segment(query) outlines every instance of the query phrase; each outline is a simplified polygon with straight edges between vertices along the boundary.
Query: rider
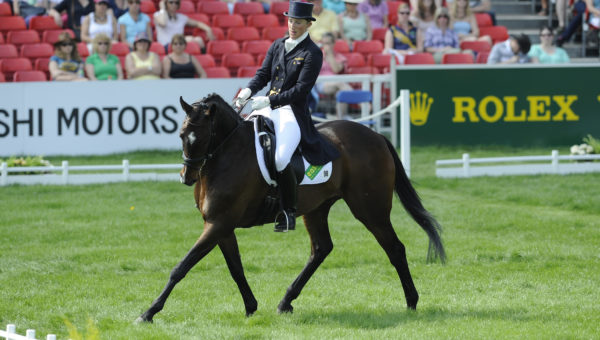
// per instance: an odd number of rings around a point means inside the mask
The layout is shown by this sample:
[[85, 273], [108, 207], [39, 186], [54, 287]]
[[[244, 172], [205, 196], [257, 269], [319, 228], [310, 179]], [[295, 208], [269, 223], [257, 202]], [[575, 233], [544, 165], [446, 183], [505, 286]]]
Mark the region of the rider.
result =
[[275, 160], [277, 172], [276, 180], [279, 188], [283, 213], [278, 215], [275, 231], [295, 230], [296, 205], [297, 197], [296, 189], [297, 181], [289, 163], [296, 148], [300, 145], [302, 153], [309, 163], [316, 165], [323, 165], [339, 156], [339, 152], [318, 133], [311, 119], [307, 103], [307, 98], [316, 81], [322, 65], [322, 53], [318, 46], [309, 38], [308, 29], [316, 19], [312, 17], [313, 3], [291, 1], [288, 12], [283, 13], [288, 19], [288, 36], [275, 40], [269, 49], [262, 65], [248, 85], [236, 97], [235, 103], [239, 108], [253, 95], [270, 83], [268, 96], [257, 96], [252, 99], [252, 110], [273, 120], [276, 132], [276, 149]]

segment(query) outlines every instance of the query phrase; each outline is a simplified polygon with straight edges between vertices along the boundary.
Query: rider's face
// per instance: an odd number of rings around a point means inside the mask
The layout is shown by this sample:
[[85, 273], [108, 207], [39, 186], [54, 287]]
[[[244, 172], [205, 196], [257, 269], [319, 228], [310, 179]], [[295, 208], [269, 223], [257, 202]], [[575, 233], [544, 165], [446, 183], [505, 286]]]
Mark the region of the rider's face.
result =
[[308, 29], [312, 24], [312, 22], [306, 19], [288, 18], [288, 29], [289, 35], [291, 39], [296, 39], [303, 35]]

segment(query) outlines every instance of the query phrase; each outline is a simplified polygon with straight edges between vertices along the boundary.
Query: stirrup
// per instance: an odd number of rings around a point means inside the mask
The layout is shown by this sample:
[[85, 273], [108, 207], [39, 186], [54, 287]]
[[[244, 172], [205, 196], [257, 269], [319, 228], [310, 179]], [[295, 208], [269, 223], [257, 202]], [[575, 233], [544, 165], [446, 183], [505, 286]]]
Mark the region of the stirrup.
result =
[[284, 211], [280, 211], [276, 217], [276, 220], [274, 230], [276, 232], [287, 232], [293, 230], [295, 230], [295, 213], [291, 211], [287, 211], [283, 210]]

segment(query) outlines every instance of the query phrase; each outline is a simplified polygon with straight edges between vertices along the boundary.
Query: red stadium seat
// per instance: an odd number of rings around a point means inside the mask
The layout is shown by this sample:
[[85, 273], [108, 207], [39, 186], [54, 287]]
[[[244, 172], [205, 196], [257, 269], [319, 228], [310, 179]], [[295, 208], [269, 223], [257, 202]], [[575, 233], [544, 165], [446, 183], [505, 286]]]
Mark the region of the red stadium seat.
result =
[[[196, 54], [201, 54], [201, 50], [198, 44], [194, 42], [188, 42], [186, 45], [185, 52], [189, 54], [195, 55]], [[168, 45], [168, 52], [171, 53], [172, 51], [172, 47], [170, 43]], [[163, 50], [164, 52], [164, 47]]]
[[348, 53], [350, 52], [350, 48], [348, 44], [345, 40], [339, 39], [340, 40], [336, 40], [334, 44], [334, 51], [338, 53]]
[[[1, 71], [0, 74], [0, 83], [5, 82], [6, 82], [6, 80], [4, 75]], [[2, 4], [4, 3], [0, 3], [0, 5]], [[1, 64], [1, 59], [0, 62]]]
[[11, 58], [17, 58], [19, 55], [18, 50], [16, 46], [12, 44], [3, 44], [1, 45], [0, 46], [0, 59]]
[[38, 32], [34, 30], [20, 30], [16, 31], [9, 31], [7, 34], [6, 42], [13, 44], [18, 47], [21, 45], [25, 44], [40, 43], [40, 38]]
[[130, 53], [130, 49], [128, 43], [124, 42], [115, 42], [111, 44], [110, 52], [109, 53], [113, 54], [119, 57], [121, 56], [125, 56]]
[[234, 2], [233, 14], [239, 14], [243, 16], [244, 17], [255, 14], [262, 14], [264, 13], [264, 9], [261, 3], [259, 2]]
[[153, 42], [152, 42], [150, 46], [149, 51], [153, 52], [159, 55], [159, 56], [163, 56], [166, 55], [166, 54], [164, 46], [159, 43], [155, 41]]
[[225, 67], [220, 67], [216, 66], [218, 67], [209, 67], [205, 68], [205, 71], [207, 75], [207, 78], [231, 78], [230, 71]]
[[73, 31], [70, 29], [60, 29], [56, 30], [46, 30], [42, 32], [42, 42], [53, 44], [57, 41], [58, 41], [58, 38], [61, 33], [66, 32], [71, 36], [71, 38], [75, 39], [75, 35]]
[[0, 33], [0, 44], [4, 44], [6, 43], [4, 38], [4, 34]]
[[210, 18], [206, 14], [200, 13], [188, 13], [190, 14], [186, 14], [190, 20], [191, 19], [192, 19], [203, 23], [210, 26]]
[[482, 36], [489, 35], [493, 41], [493, 43], [495, 43], [507, 40], [509, 37], [507, 29], [505, 26], [491, 26], [489, 27], [481, 27], [480, 30], [480, 36]]
[[270, 14], [274, 14], [279, 19], [280, 23], [280, 25], [286, 25], [287, 21], [287, 19], [283, 14], [283, 13], [288, 11], [289, 9], [289, 2], [287, 1], [273, 1], [270, 6], [269, 11]]
[[254, 57], [250, 54], [246, 53], [228, 53], [223, 55], [222, 60], [222, 66], [228, 68], [230, 72], [231, 76], [236, 77], [238, 68], [244, 66], [256, 66]]
[[370, 66], [375, 67], [381, 72], [379, 73], [384, 73], [388, 72], [390, 68], [391, 58], [392, 56], [389, 54], [372, 54], [368, 56], [367, 61], [367, 65]]
[[58, 29], [62, 29], [55, 22], [53, 17], [49, 16], [35, 16], [30, 19], [29, 23], [29, 27], [31, 30], [35, 30], [39, 32], [41, 32], [45, 30]]
[[[211, 29], [215, 40], [225, 40], [225, 34], [223, 29], [219, 27], [210, 26]], [[199, 28], [194, 28], [193, 33], [194, 36], [199, 36], [206, 42], [209, 40], [207, 35], [205, 31], [204, 31]]]
[[263, 28], [262, 35], [261, 39], [266, 40], [274, 41], [275, 40], [286, 36], [288, 32], [288, 27], [286, 26], [278, 26], [276, 27], [269, 27]]
[[147, 0], [142, 0], [140, 4], [140, 10], [141, 12], [146, 14], [151, 17], [153, 16], [154, 12], [158, 11], [157, 10], [155, 5], [153, 1]]
[[214, 40], [207, 43], [207, 54], [212, 55], [217, 63], [220, 63], [221, 58], [223, 54], [230, 53], [236, 53], [240, 52], [240, 48], [238, 42], [231, 40]]
[[203, 1], [198, 3], [198, 7], [197, 12], [202, 13], [211, 17], [217, 14], [229, 14], [229, 10], [226, 2], [219, 1]]
[[477, 53], [482, 52], [488, 52], [491, 50], [491, 46], [488, 42], [484, 41], [462, 41], [460, 45], [461, 50], [469, 50], [473, 51]]
[[382, 52], [384, 47], [382, 42], [377, 40], [372, 40], [368, 41], [354, 41], [353, 46], [353, 52], [356, 52], [361, 53], [364, 55], [380, 53]]
[[257, 61], [257, 65], [262, 65], [264, 61], [265, 57], [266, 59], [266, 54], [260, 54], [256, 57]]
[[192, 13], [196, 13], [196, 7], [192, 1], [188, 0], [180, 0], [180, 6], [178, 11], [176, 12], [180, 13], [185, 14], [187, 15]]
[[2, 2], [1, 4], [0, 2], [0, 16], [11, 16], [13, 15], [12, 10], [10, 3], [6, 2]]
[[447, 54], [444, 54], [442, 58], [442, 64], [473, 64], [474, 62], [473, 55], [469, 53], [451, 53]]
[[260, 39], [260, 33], [256, 28], [252, 27], [233, 27], [228, 30], [226, 37], [227, 40], [234, 40], [240, 43], [247, 41], [258, 40]]
[[376, 28], [372, 30], [372, 40], [377, 40], [382, 42], [383, 44], [384, 42], [386, 33], [388, 29], [384, 27], [385, 28]]
[[27, 28], [25, 21], [22, 17], [18, 16], [8, 16], [6, 17], [2, 17], [2, 20], [0, 20], [0, 33], [8, 32], [9, 31], [22, 30], [26, 30]]
[[53, 46], [47, 43], [35, 43], [33, 44], [25, 44], [21, 46], [21, 54], [20, 52], [21, 57], [25, 57], [30, 59], [33, 63], [38, 58], [50, 58], [54, 54], [54, 50]]
[[361, 66], [359, 67], [351, 67], [347, 69], [344, 73], [347, 74], [378, 74], [379, 72], [376, 67], [366, 66]]
[[50, 58], [37, 58], [34, 63], [34, 70], [36, 70], [44, 72], [48, 80], [49, 78], [49, 62]]
[[80, 42], [78, 43], [77, 44], [77, 49], [80, 56], [80, 57], [85, 59], [86, 58], [90, 55], [90, 51], [89, 51], [86, 43]]
[[13, 79], [13, 74], [17, 71], [28, 71], [33, 69], [31, 61], [27, 58], [19, 57], [21, 58], [13, 58], [0, 60], [0, 72], [4, 73], [6, 80], [9, 81]]
[[256, 28], [260, 30], [266, 27], [275, 27], [279, 26], [279, 19], [273, 14], [255, 14], [247, 16], [247, 26]]
[[346, 68], [359, 67], [367, 66], [366, 63], [364, 56], [362, 54], [354, 52], [349, 52], [351, 53], [343, 53], [343, 54], [346, 58]]
[[489, 56], [489, 52], [481, 52], [477, 54], [476, 61], [477, 64], [486, 64]]
[[417, 54], [407, 55], [404, 58], [404, 64], [408, 65], [413, 64], [435, 64], [435, 61], [432, 54], [428, 53], [415, 53]]
[[204, 69], [208, 68], [209, 67], [215, 67], [216, 63], [212, 55], [208, 54], [196, 54], [198, 55], [194, 55], [194, 56], [199, 62]]
[[493, 22], [491, 17], [490, 14], [486, 13], [474, 13], [476, 18], [477, 23], [479, 28], [484, 27], [488, 27], [493, 26]]
[[212, 26], [221, 27], [219, 28], [227, 29], [233, 27], [244, 27], [245, 23], [243, 17], [238, 14], [215, 14], [212, 19]]
[[246, 41], [242, 43], [242, 47], [241, 51], [245, 53], [249, 53], [256, 57], [257, 56], [262, 54], [266, 54], [271, 44], [272, 43], [268, 40], [255, 40], [251, 41]]
[[260, 66], [243, 66], [238, 69], [237, 73], [237, 77], [240, 78], [249, 78], [253, 77], [256, 73]]
[[16, 71], [13, 76], [13, 81], [16, 82], [22, 82], [43, 81], [47, 81], [47, 78], [45, 73], [41, 71], [36, 70], [32, 70], [26, 71], [20, 70], [22, 71]]

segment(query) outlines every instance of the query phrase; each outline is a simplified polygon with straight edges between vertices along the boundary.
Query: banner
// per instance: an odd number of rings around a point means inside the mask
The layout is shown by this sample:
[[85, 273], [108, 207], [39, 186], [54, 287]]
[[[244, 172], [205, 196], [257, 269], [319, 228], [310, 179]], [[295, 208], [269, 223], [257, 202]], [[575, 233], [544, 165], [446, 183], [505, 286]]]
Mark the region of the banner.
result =
[[582, 138], [589, 134], [600, 138], [600, 87], [594, 84], [600, 79], [600, 64], [574, 64], [562, 66], [554, 65], [500, 66], [492, 67], [485, 65], [423, 67], [401, 66], [396, 70], [397, 89], [410, 89], [411, 136], [413, 145], [437, 144], [446, 145], [457, 145], [461, 144], [482, 145], [541, 146], [570, 145], [582, 142]]

